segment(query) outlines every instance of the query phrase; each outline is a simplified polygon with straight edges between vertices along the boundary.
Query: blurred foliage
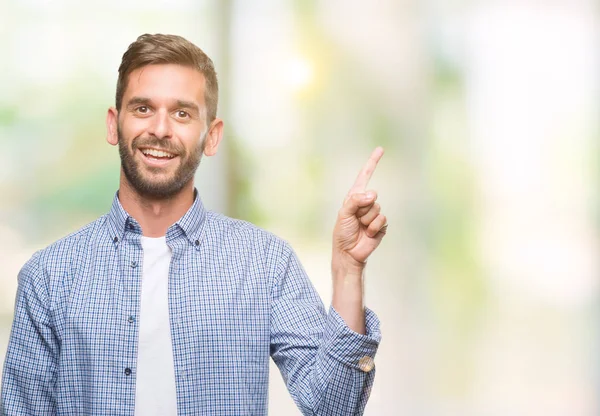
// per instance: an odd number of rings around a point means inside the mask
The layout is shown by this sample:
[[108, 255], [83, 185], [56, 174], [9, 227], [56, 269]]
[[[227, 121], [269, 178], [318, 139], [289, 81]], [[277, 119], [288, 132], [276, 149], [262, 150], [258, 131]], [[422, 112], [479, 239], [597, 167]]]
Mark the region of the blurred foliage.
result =
[[257, 163], [249, 156], [249, 151], [245, 147], [244, 142], [238, 139], [235, 132], [230, 129], [227, 135], [228, 144], [226, 148], [228, 153], [227, 175], [229, 180], [228, 195], [228, 201], [229, 209], [227, 214], [233, 217], [249, 221], [263, 227], [266, 223], [266, 218], [259, 201], [257, 201], [258, 195], [252, 185], [252, 172], [258, 169]]
[[[8, 112], [12, 115], [8, 128], [30, 141], [26, 147], [22, 141], [16, 147], [22, 155], [22, 163], [20, 167], [27, 175], [18, 175], [9, 185], [8, 194], [14, 198], [12, 204], [19, 207], [22, 229], [28, 234], [28, 238], [47, 238], [60, 235], [81, 225], [80, 221], [89, 221], [105, 213], [118, 186], [118, 162], [117, 149], [109, 147], [105, 140], [104, 118], [108, 107], [104, 91], [113, 86], [97, 87], [103, 83], [93, 79], [93, 74], [84, 74], [80, 77], [53, 88], [71, 93], [54, 95], [51, 91], [31, 91], [27, 94], [43, 95], [40, 101], [46, 105], [43, 117], [31, 116], [27, 109], [28, 98]], [[25, 128], [28, 133], [20, 132], [20, 128]]]

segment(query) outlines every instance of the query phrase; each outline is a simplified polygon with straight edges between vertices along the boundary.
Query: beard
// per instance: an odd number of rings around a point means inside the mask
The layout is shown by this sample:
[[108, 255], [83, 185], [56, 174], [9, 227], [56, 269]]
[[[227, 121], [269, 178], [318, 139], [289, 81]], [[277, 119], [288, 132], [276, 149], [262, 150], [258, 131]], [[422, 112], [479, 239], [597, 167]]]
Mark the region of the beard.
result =
[[[128, 146], [119, 125], [117, 126], [118, 144], [122, 170], [125, 177], [131, 186], [140, 196], [155, 200], [170, 199], [182, 190], [193, 179], [200, 162], [204, 149], [206, 136], [208, 131], [204, 134], [196, 148], [189, 152], [183, 146], [179, 146], [167, 139], [160, 139], [154, 136], [146, 137], [136, 136], [131, 142], [131, 146]], [[135, 154], [140, 147], [150, 147], [174, 154], [180, 159], [179, 165], [173, 173], [168, 173], [169, 168], [142, 166], [142, 162], [135, 159]]]

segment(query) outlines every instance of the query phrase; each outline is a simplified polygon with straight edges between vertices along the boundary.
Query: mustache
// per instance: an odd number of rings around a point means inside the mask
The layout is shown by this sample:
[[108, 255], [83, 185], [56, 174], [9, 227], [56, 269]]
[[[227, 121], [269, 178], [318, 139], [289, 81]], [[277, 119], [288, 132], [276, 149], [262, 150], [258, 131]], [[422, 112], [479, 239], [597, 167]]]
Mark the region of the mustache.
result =
[[179, 155], [185, 154], [186, 153], [184, 148], [176, 146], [169, 140], [160, 139], [156, 136], [140, 137], [133, 138], [131, 146], [133, 150], [142, 147], [151, 147], [160, 150]]

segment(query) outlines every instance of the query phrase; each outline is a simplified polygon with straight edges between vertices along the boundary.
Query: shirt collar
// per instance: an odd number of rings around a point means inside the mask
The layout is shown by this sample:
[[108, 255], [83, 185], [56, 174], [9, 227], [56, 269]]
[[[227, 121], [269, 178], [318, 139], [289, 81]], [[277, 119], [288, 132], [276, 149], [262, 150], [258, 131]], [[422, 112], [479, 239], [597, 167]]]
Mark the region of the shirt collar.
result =
[[[183, 235], [193, 245], [199, 247], [202, 232], [206, 217], [206, 211], [198, 194], [197, 189], [194, 189], [194, 201], [192, 205], [184, 215], [176, 222], [168, 228], [166, 235], [167, 243]], [[119, 200], [117, 191], [114, 196], [111, 208], [107, 216], [108, 218], [107, 224], [110, 237], [115, 245], [122, 241], [126, 231], [141, 234], [142, 230], [138, 222], [125, 211]]]

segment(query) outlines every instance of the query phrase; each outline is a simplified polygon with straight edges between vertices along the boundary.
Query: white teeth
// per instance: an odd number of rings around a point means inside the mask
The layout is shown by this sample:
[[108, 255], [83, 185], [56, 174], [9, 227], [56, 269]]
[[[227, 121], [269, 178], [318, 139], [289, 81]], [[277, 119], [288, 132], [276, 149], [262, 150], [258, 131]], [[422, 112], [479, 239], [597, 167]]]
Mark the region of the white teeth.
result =
[[175, 156], [174, 155], [167, 152], [161, 150], [151, 149], [143, 149], [142, 152], [146, 155], [157, 157], [165, 157], [172, 158]]

